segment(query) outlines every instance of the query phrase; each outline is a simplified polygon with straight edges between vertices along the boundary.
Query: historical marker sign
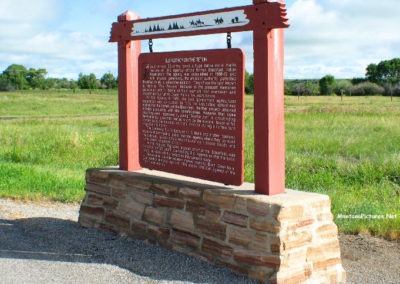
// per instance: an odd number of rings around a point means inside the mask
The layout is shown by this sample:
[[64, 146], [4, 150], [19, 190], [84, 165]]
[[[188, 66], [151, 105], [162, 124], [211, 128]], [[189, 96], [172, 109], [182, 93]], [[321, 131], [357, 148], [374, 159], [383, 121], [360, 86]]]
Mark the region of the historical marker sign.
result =
[[240, 185], [243, 181], [244, 85], [244, 55], [240, 49], [227, 49], [223, 50], [208, 50], [141, 54], [139, 58], [139, 161], [142, 167], [165, 171], [220, 182], [227, 184]]
[[[166, 171], [179, 173], [232, 184], [239, 184], [243, 175], [243, 152], [238, 152], [243, 146], [243, 120], [243, 102], [233, 101], [243, 99], [239, 94], [243, 94], [243, 66], [233, 50], [179, 53], [142, 55], [139, 74], [139, 56], [141, 52], [141, 40], [155, 40], [161, 38], [166, 38], [249, 31], [253, 32], [254, 66], [254, 179], [256, 193], [271, 195], [279, 194], [285, 192], [285, 152], [283, 63], [284, 59], [284, 36], [283, 29], [289, 27], [284, 0], [253, 0], [251, 5], [199, 12], [142, 19], [132, 11], [127, 11], [118, 17], [118, 22], [113, 23], [109, 42], [118, 42], [119, 94], [119, 150], [120, 169], [131, 171], [139, 170], [142, 166]], [[206, 76], [201, 75], [202, 69], [209, 74], [206, 64], [224, 69], [218, 75]], [[228, 69], [236, 66], [236, 91], [229, 81]], [[198, 94], [206, 105], [198, 105], [200, 101], [192, 101]], [[217, 119], [211, 120], [207, 113], [218, 113]], [[229, 115], [236, 115], [236, 124], [230, 125], [234, 119]], [[139, 87], [141, 102], [139, 107]], [[178, 117], [172, 116], [173, 111]]]

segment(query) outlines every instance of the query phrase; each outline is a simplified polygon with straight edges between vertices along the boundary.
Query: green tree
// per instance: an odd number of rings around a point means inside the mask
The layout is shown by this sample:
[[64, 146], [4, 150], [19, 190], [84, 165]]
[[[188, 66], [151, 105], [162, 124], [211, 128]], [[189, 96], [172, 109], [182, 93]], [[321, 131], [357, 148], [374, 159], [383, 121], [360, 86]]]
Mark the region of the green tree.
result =
[[27, 79], [28, 70], [24, 66], [16, 64], [13, 64], [8, 67], [3, 73], [3, 80], [7, 81], [8, 85], [11, 89], [15, 89], [20, 90], [26, 89], [29, 87]]
[[292, 95], [292, 85], [288, 80], [284, 80], [284, 94], [287, 95]]
[[371, 82], [376, 83], [380, 85], [385, 87], [391, 95], [393, 95], [393, 91], [396, 85], [400, 83], [400, 58], [394, 58], [394, 59], [382, 61], [377, 64], [372, 64], [368, 65], [366, 75], [367, 79]]
[[288, 95], [295, 95], [299, 97], [302, 96], [314, 96], [319, 94], [319, 89], [318, 84], [316, 80], [285, 80], [285, 94]]
[[292, 93], [293, 95], [297, 95], [298, 97], [306, 95], [305, 94], [305, 83], [303, 81], [299, 81], [294, 83], [293, 82], [292, 89]]
[[4, 74], [0, 74], [0, 91], [10, 91], [12, 88], [8, 79]]
[[362, 83], [368, 81], [366, 78], [360, 78], [359, 77], [351, 79], [351, 83], [354, 85]]
[[254, 75], [249, 73], [246, 70], [245, 75], [245, 90], [246, 94], [254, 94]]
[[368, 65], [366, 69], [366, 77], [368, 81], [375, 83], [380, 83], [380, 77], [378, 73], [378, 65], [372, 63]]
[[71, 79], [70, 82], [70, 89], [72, 89], [74, 93], [75, 93], [75, 92], [78, 87], [77, 81]]
[[377, 64], [372, 64], [368, 65], [366, 75], [367, 79], [372, 82], [380, 84], [386, 83], [390, 83], [394, 84], [399, 83], [400, 79], [400, 58], [394, 58], [394, 59], [382, 61]]
[[314, 80], [306, 80], [304, 83], [304, 94], [308, 96], [317, 96], [319, 93], [319, 88], [317, 82]]
[[56, 78], [47, 78], [46, 81], [46, 89], [49, 89], [58, 88], [58, 83]]
[[116, 89], [117, 87], [117, 81], [113, 74], [109, 72], [105, 74], [104, 74], [100, 80], [102, 87], [102, 88], [109, 89]]
[[336, 82], [335, 77], [331, 75], [327, 75], [325, 76], [319, 80], [319, 86], [320, 94], [323, 95], [333, 95]]
[[47, 73], [46, 69], [41, 68], [39, 69], [30, 68], [28, 71], [27, 76], [26, 78], [29, 85], [32, 89], [46, 89], [47, 85], [46, 82], [46, 78]]
[[88, 75], [83, 75], [81, 72], [79, 75], [77, 85], [78, 83], [79, 88], [83, 89], [87, 89], [92, 90], [97, 89], [99, 86], [99, 84], [97, 80], [96, 75], [92, 73]]
[[70, 84], [70, 80], [69, 80], [66, 78], [62, 78], [57, 80], [57, 88], [62, 89], [69, 89], [71, 88]]

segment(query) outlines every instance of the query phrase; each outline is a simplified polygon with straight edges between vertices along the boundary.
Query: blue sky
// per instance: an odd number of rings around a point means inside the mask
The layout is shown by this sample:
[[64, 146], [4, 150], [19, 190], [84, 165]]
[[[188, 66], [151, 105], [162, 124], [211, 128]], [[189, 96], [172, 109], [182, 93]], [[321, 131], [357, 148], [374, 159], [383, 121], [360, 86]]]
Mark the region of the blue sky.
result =
[[[94, 73], [99, 76], [109, 71], [117, 75], [117, 44], [107, 43], [112, 22], [116, 21], [118, 15], [129, 9], [139, 14], [144, 18], [247, 5], [251, 4], [251, 0], [186, 1], [180, 0], [154, 0], [148, 1], [130, 0], [0, 0], [0, 72], [14, 63], [36, 68], [46, 68], [50, 77], [64, 77], [76, 79], [80, 72], [85, 74]], [[321, 78], [328, 73], [338, 78], [364, 77], [367, 64], [400, 57], [400, 0], [286, 0], [291, 27], [285, 31], [285, 78]], [[209, 36], [172, 39], [154, 40], [154, 51], [173, 51], [177, 50], [223, 48], [226, 46], [225, 34]], [[233, 33], [233, 47], [241, 47], [246, 53], [246, 69], [252, 73], [252, 33]], [[147, 42], [143, 42], [142, 49], [144, 53], [148, 51]]]

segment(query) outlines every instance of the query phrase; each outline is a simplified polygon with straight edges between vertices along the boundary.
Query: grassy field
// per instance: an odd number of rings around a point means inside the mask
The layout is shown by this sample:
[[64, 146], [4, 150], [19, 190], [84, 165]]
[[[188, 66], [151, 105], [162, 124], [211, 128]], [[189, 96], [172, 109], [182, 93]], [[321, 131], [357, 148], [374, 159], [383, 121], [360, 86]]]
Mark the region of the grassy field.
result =
[[[344, 97], [342, 102], [340, 97], [286, 97], [286, 186], [290, 188], [327, 194], [332, 198], [332, 210], [341, 231], [349, 233], [363, 232], [394, 239], [400, 239], [400, 98], [394, 98], [392, 103], [388, 97]], [[78, 202], [83, 198], [84, 174], [86, 168], [118, 165], [118, 142], [117, 97], [114, 91], [101, 94], [41, 93], [18, 92], [12, 93], [0, 93], [0, 143], [2, 147], [0, 153], [0, 197], [28, 199], [47, 199], [68, 202]], [[245, 178], [248, 182], [253, 180], [253, 96], [246, 96]]]
[[118, 164], [118, 140], [117, 97], [115, 92], [101, 95], [97, 94], [33, 93], [0, 93], [0, 143], [2, 147], [0, 154], [0, 197], [6, 197], [28, 199], [49, 199], [67, 202], [77, 202], [83, 198], [84, 174], [86, 168]]
[[[394, 239], [398, 239], [400, 235], [400, 99], [398, 98], [392, 102], [386, 97], [344, 97], [342, 103], [340, 97], [301, 97], [298, 101], [297, 97], [286, 97], [285, 101], [286, 111], [286, 187], [290, 188], [327, 194], [332, 198], [332, 209], [336, 222], [342, 232], [351, 233], [363, 232]], [[253, 157], [249, 154], [247, 161], [251, 162]], [[252, 118], [249, 114], [246, 118], [251, 122]], [[251, 145], [251, 133], [247, 138]], [[251, 179], [252, 172], [249, 172], [247, 178]], [[250, 97], [247, 104], [251, 105]]]

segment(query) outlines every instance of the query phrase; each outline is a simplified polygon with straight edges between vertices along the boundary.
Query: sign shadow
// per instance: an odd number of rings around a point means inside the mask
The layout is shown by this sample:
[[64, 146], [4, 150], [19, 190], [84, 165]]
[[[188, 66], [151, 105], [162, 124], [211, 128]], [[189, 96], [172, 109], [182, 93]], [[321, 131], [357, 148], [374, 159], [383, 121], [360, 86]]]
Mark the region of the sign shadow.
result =
[[[78, 223], [73, 221], [53, 218], [25, 218], [27, 219], [10, 220], [0, 219], [0, 259], [32, 260], [89, 264], [112, 265], [129, 271], [137, 275], [155, 280], [184, 281], [195, 283], [223, 283], [228, 280], [237, 283], [255, 283], [255, 282], [236, 275], [225, 268], [213, 266], [200, 260], [192, 258], [178, 253], [154, 246], [132, 238], [120, 236], [113, 233], [90, 228], [88, 229], [80, 227]], [[65, 270], [66, 278], [70, 278], [71, 271]], [[88, 276], [81, 275], [79, 279], [83, 279]], [[49, 269], [48, 273], [52, 273]]]

